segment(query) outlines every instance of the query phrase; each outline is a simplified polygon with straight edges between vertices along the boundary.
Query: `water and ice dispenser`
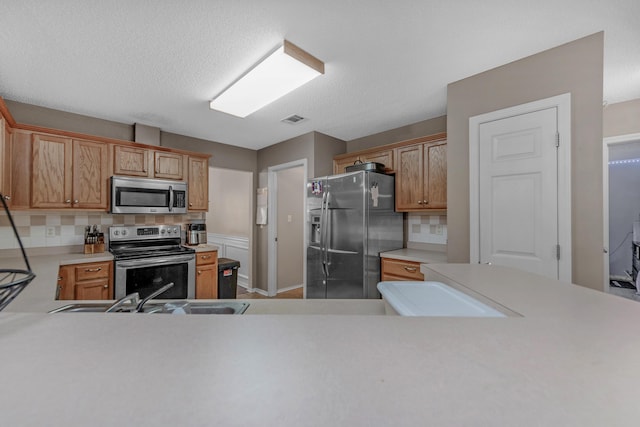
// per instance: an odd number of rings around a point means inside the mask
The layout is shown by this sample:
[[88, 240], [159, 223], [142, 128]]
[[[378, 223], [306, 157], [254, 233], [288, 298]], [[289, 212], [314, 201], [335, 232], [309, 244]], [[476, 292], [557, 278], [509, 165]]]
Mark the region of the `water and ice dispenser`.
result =
[[311, 228], [310, 233], [310, 244], [315, 245], [320, 245], [321, 221], [320, 219], [321, 217], [319, 210], [316, 212], [312, 211], [310, 214], [310, 224]]

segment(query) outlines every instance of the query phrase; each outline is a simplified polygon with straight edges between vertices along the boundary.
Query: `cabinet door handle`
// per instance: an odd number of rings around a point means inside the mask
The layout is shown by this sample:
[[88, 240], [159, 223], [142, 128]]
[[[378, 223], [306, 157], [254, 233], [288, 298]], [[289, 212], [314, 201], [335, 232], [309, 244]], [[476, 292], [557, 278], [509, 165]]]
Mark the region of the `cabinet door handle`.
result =
[[76, 198], [73, 203], [76, 204], [80, 203], [79, 202], [78, 198], [77, 200]]
[[85, 269], [85, 272], [98, 272], [102, 270], [102, 269], [103, 268], [99, 267], [95, 269]]
[[107, 289], [108, 287], [108, 285], [104, 285], [103, 288]]
[[425, 201], [424, 199], [423, 204], [428, 204], [429, 203], [426, 199]]
[[207, 259], [211, 258], [211, 255], [203, 255], [202, 254], [201, 259], [205, 260], [203, 259]]
[[420, 205], [424, 204], [423, 203], [423, 201], [418, 201], [417, 203]]
[[416, 267], [412, 267], [404, 266], [404, 269], [408, 272], [416, 272], [417, 270], [417, 268]]
[[71, 199], [67, 199], [66, 201], [65, 199], [65, 203], [70, 204], [71, 203]]
[[62, 281], [63, 279], [63, 277], [59, 276], [58, 279], [58, 281]]
[[201, 270], [198, 270], [197, 274], [198, 273], [199, 276], [202, 272]]
[[7, 195], [5, 195], [4, 198], [6, 201], [10, 201], [11, 199], [11, 197]]

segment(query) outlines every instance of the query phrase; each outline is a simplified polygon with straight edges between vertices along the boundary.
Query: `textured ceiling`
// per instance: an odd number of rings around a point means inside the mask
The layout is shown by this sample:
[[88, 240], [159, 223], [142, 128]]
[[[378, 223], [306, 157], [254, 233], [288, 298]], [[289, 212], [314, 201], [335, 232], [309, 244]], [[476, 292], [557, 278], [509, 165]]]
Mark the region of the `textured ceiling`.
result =
[[[258, 149], [313, 130], [348, 140], [446, 114], [446, 87], [449, 83], [599, 31], [605, 30], [605, 100], [610, 103], [640, 98], [640, 0], [550, 0], [526, 1], [503, 0], [468, 1], [402, 0], [298, 0], [294, 1], [132, 0], [89, 1], [83, 0], [3, 0], [0, 5], [0, 96], [13, 100], [125, 123], [143, 123], [167, 131], [243, 147]], [[209, 110], [207, 102], [286, 38], [326, 63], [326, 74], [244, 119]], [[294, 126], [279, 121], [293, 113], [309, 119]]]

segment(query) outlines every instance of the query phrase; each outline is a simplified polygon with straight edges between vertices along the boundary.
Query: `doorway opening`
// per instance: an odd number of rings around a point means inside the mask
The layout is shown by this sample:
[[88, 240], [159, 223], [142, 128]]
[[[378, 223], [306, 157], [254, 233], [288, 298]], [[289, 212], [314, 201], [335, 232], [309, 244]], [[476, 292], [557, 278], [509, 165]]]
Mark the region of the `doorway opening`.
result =
[[269, 212], [268, 231], [268, 296], [273, 297], [279, 293], [288, 292], [303, 288], [303, 298], [306, 287], [306, 247], [305, 243], [307, 159], [301, 159], [268, 168], [268, 192], [269, 196], [268, 207]]
[[640, 300], [638, 293], [638, 270], [640, 266], [640, 134], [631, 134], [617, 137], [605, 138], [603, 148], [603, 165], [604, 238], [605, 243], [604, 266], [605, 272], [604, 291], [631, 299]]

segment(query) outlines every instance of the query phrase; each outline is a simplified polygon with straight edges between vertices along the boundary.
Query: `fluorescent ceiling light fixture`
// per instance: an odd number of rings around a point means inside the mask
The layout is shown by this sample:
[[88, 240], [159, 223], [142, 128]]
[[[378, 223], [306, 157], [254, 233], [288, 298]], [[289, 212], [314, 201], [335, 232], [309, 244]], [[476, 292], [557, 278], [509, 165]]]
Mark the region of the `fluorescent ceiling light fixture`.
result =
[[324, 63], [291, 43], [285, 40], [283, 45], [273, 52], [224, 91], [210, 102], [210, 108], [243, 118], [276, 100], [320, 75], [324, 73]]

